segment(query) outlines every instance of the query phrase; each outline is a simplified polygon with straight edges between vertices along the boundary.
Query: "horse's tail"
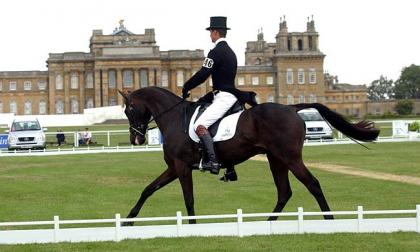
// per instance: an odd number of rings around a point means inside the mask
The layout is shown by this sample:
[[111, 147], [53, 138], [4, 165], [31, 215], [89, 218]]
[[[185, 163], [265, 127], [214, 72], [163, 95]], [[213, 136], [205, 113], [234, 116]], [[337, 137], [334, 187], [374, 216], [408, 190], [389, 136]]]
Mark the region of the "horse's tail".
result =
[[374, 140], [378, 137], [380, 130], [374, 127], [374, 123], [370, 121], [362, 121], [353, 124], [348, 121], [341, 115], [331, 110], [323, 104], [317, 103], [303, 103], [299, 104], [289, 105], [296, 108], [296, 112], [303, 109], [310, 108], [316, 108], [323, 118], [327, 121], [335, 128], [341, 132], [345, 135], [351, 138], [362, 141], [369, 142]]

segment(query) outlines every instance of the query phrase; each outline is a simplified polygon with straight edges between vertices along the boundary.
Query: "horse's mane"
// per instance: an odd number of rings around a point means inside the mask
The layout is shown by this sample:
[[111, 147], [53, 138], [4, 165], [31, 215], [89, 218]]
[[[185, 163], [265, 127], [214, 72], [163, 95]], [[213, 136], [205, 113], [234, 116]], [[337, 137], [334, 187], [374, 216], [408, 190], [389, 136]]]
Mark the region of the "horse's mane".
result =
[[147, 96], [151, 94], [152, 93], [158, 93], [160, 97], [173, 98], [180, 99], [182, 99], [172, 92], [166, 89], [158, 87], [146, 87], [134, 91], [130, 94], [133, 96], [140, 96], [140, 97], [145, 95]]

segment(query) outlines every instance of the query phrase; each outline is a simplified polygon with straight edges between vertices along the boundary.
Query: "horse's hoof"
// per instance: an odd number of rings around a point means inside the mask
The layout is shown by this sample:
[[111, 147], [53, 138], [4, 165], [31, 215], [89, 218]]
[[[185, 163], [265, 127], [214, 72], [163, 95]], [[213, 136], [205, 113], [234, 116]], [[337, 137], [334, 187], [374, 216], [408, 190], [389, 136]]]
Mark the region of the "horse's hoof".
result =
[[237, 175], [235, 171], [231, 171], [233, 172], [229, 172], [227, 173], [225, 172], [224, 176], [220, 177], [220, 180], [226, 182], [233, 181], [231, 182], [236, 181], [237, 181]]
[[124, 222], [120, 225], [123, 226], [134, 226], [134, 222]]

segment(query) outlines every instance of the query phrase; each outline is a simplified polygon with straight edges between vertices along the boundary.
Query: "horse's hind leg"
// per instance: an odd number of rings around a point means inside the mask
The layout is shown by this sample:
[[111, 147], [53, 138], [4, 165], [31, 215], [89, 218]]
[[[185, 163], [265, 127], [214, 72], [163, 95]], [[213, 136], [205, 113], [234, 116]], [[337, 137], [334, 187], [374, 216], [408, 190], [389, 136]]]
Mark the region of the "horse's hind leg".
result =
[[[290, 185], [288, 175], [288, 170], [286, 165], [282, 163], [280, 159], [275, 158], [272, 154], [268, 153], [267, 157], [269, 161], [270, 167], [273, 177], [277, 190], [278, 198], [277, 203], [273, 211], [274, 212], [281, 212], [285, 206], [292, 195], [292, 191]], [[279, 217], [276, 216], [270, 216], [268, 219], [270, 221], [275, 220]]]
[[[323, 193], [319, 182], [310, 172], [305, 165], [302, 160], [300, 160], [296, 162], [291, 164], [289, 168], [298, 180], [304, 184], [305, 186], [315, 198], [323, 212], [328, 211], [330, 211], [330, 208], [327, 202]], [[333, 219], [333, 215], [324, 215], [325, 220], [326, 219]]]

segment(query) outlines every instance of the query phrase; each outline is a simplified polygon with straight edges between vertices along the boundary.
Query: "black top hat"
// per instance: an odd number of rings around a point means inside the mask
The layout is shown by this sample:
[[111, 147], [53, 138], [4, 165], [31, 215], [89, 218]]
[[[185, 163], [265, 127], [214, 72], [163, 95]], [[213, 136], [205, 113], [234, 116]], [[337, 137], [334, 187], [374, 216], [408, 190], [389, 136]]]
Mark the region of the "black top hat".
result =
[[226, 24], [227, 18], [222, 16], [217, 16], [213, 17], [210, 17], [210, 26], [205, 30], [210, 30], [219, 29], [230, 30], [230, 28], [226, 27]]

